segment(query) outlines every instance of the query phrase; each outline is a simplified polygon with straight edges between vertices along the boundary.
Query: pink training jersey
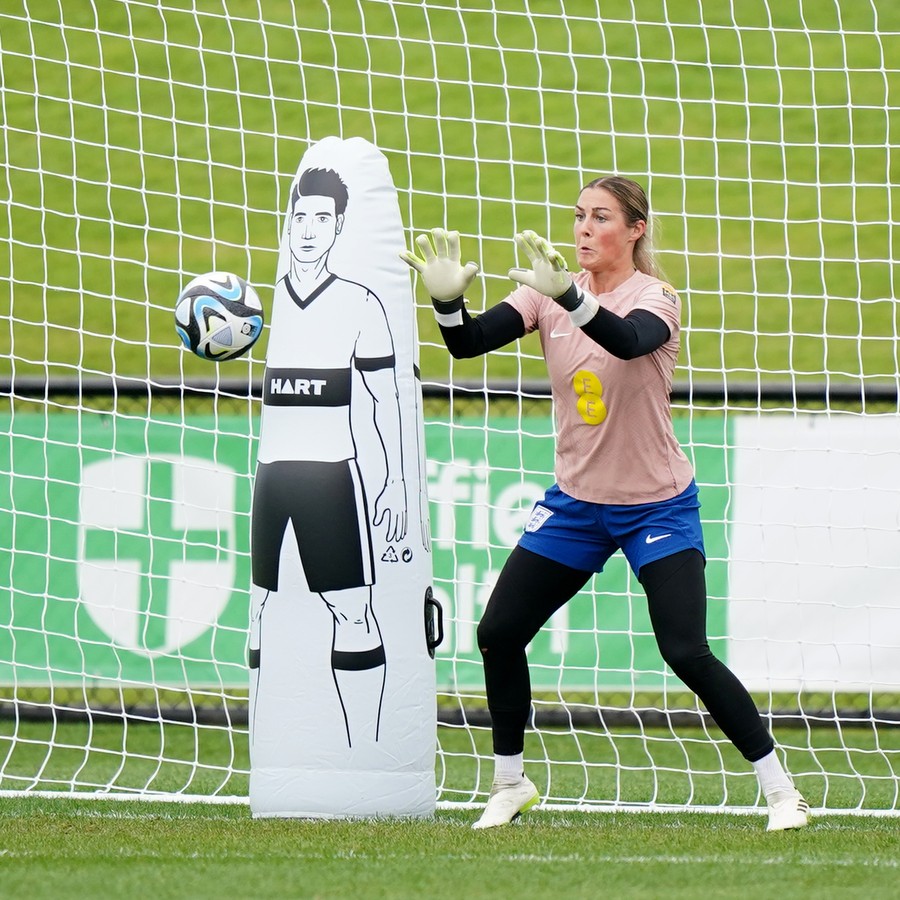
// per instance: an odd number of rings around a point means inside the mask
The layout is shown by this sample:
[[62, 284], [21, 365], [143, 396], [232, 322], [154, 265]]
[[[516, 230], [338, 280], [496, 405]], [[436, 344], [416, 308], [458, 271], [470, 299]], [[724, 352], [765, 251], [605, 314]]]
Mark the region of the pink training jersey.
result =
[[[670, 499], [685, 490], [693, 477], [692, 466], [675, 439], [671, 418], [669, 395], [679, 347], [681, 301], [672, 287], [653, 277], [637, 271], [614, 291], [597, 296], [602, 307], [622, 317], [634, 309], [646, 309], [664, 320], [670, 329], [670, 339], [654, 352], [631, 360], [622, 360], [607, 352], [571, 322], [567, 312], [551, 299], [526, 286], [518, 288], [505, 300], [520, 312], [528, 333], [538, 330], [550, 378], [557, 429], [555, 473], [559, 488], [576, 499], [602, 504], [631, 505]], [[580, 271], [573, 280], [587, 292], [590, 274]]]

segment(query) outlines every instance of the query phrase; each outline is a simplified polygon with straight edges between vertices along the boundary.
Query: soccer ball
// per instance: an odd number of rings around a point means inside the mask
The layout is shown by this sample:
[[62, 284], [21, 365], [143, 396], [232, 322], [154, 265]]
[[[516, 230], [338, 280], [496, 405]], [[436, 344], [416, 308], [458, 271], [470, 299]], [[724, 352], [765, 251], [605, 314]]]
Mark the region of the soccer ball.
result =
[[213, 272], [195, 278], [186, 285], [179, 295], [175, 309], [175, 327], [185, 347], [203, 359], [217, 361], [233, 359], [247, 352], [257, 340], [262, 332], [264, 317], [262, 305], [254, 289], [243, 279], [231, 273]]

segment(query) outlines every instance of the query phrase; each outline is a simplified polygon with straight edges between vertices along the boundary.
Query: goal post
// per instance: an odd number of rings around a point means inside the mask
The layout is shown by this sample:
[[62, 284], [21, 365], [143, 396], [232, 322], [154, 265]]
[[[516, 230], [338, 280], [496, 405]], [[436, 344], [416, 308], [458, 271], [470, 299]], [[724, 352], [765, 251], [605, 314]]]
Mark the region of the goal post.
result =
[[[476, 312], [507, 295], [517, 230], [545, 233], [572, 261], [571, 207], [582, 184], [606, 172], [634, 177], [649, 191], [661, 267], [684, 298], [684, 327], [673, 401], [676, 435], [696, 467], [707, 547], [711, 644], [750, 688], [812, 807], [831, 812], [900, 815], [900, 328], [896, 300], [896, 177], [900, 12], [890, 0], [743, 0], [739, 3], [564, 0], [364, 0], [272, 5], [253, 0], [118, 2], [16, 0], [0, 9], [0, 379], [5, 389], [0, 457], [0, 790], [222, 799], [246, 798], [250, 500], [266, 335], [247, 357], [216, 366], [183, 353], [173, 326], [174, 298], [191, 277], [214, 270], [238, 272], [270, 305], [286, 194], [305, 148], [327, 135], [367, 138], [389, 159], [408, 239], [436, 225], [460, 230], [464, 257], [482, 265], [468, 300]], [[533, 502], [553, 480], [553, 419], [539, 347], [533, 336], [478, 361], [450, 360], [420, 285], [417, 289], [436, 598], [444, 605], [446, 640], [438, 651], [438, 801], [446, 806], [483, 802], [491, 773], [490, 735], [475, 630], [492, 585]], [[752, 771], [658, 656], [640, 586], [619, 556], [546, 626], [529, 649], [536, 702], [525, 754], [548, 807], [571, 809], [757, 809], [761, 805]]]

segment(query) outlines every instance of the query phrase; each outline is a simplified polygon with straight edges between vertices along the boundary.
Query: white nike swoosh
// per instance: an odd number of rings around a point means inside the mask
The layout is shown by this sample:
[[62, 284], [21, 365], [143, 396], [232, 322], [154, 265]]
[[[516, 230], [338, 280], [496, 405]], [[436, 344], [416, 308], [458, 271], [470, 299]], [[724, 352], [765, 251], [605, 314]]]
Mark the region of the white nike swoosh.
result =
[[648, 544], [651, 544], [663, 539], [671, 537], [672, 535], [670, 532], [665, 534], [657, 535], [647, 535], [644, 541]]
[[571, 335], [574, 332], [557, 332], [555, 329], [551, 331], [550, 338], [556, 338], [563, 337]]

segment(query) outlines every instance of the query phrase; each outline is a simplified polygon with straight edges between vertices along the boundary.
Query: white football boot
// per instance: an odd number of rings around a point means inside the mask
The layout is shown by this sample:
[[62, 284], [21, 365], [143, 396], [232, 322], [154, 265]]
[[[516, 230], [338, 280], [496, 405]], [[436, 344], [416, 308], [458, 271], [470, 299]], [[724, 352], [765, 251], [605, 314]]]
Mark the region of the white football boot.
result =
[[472, 827], [476, 829], [484, 829], [506, 825], [539, 803], [539, 795], [536, 787], [524, 774], [519, 780], [495, 779], [490, 792], [483, 814]]
[[805, 827], [808, 823], [809, 805], [796, 789], [774, 791], [766, 798], [768, 809], [768, 819], [767, 832], [780, 831]]

